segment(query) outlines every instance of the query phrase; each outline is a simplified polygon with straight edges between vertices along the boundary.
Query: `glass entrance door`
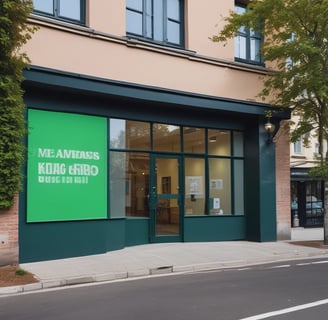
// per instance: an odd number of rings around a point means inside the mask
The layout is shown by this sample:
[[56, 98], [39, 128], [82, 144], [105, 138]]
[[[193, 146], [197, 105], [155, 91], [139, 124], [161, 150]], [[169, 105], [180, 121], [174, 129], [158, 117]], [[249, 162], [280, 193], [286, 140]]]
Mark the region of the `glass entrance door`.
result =
[[153, 161], [153, 176], [151, 180], [150, 196], [151, 210], [151, 233], [153, 242], [159, 242], [180, 241], [181, 229], [181, 216], [180, 207], [181, 203], [180, 198], [180, 185], [181, 181], [180, 174], [180, 158], [172, 156], [154, 156]]

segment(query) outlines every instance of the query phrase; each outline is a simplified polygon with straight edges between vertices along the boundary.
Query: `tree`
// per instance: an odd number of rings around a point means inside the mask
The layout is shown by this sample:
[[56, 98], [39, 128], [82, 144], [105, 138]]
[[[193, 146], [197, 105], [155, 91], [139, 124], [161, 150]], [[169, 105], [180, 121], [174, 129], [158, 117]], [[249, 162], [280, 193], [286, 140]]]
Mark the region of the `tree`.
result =
[[[241, 16], [231, 11], [229, 16], [225, 18], [226, 26], [210, 39], [216, 42], [224, 42], [233, 37], [241, 26], [249, 28], [261, 33], [264, 38], [261, 52], [265, 62], [273, 67], [263, 79], [263, 90], [258, 94], [263, 100], [280, 108], [290, 108], [293, 114], [299, 117], [300, 121], [295, 126], [291, 133], [291, 140], [295, 141], [305, 133], [314, 132], [318, 136], [319, 150], [318, 166], [312, 171], [326, 181], [325, 191], [328, 187], [328, 156], [324, 154], [323, 146], [328, 140], [328, 0], [249, 0], [247, 7], [247, 12]], [[328, 245], [328, 214], [325, 214], [324, 231], [324, 243]], [[325, 203], [325, 213], [328, 208], [328, 203]], [[328, 195], [324, 195], [327, 202]]]
[[0, 209], [5, 209], [12, 206], [16, 194], [19, 190], [21, 181], [21, 167], [23, 163], [25, 150], [23, 143], [23, 139], [25, 132], [23, 93], [21, 86], [23, 80], [22, 71], [27, 65], [28, 61], [26, 54], [19, 51], [22, 47], [30, 38], [35, 28], [27, 24], [29, 15], [33, 9], [31, 1], [19, 0], [1, 0], [0, 5]]

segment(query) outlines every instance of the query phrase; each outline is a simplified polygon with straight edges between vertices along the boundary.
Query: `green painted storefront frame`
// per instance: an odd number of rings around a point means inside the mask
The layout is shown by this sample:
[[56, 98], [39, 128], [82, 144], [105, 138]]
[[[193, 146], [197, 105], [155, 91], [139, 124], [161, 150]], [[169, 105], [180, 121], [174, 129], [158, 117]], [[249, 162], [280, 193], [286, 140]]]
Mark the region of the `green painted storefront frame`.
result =
[[[275, 161], [274, 144], [269, 145], [265, 142], [267, 137], [264, 131], [265, 113], [270, 106], [263, 104], [232, 100], [222, 98], [108, 80], [31, 66], [30, 70], [26, 71], [24, 84], [26, 105], [37, 109], [75, 113], [108, 117], [108, 116], [148, 121], [168, 121], [183, 125], [195, 125], [244, 131], [245, 137], [245, 200], [246, 216], [184, 216], [184, 230], [181, 241], [216, 241], [235, 240], [272, 241], [276, 240], [275, 189]], [[149, 218], [130, 218], [77, 221], [34, 223], [26, 223], [26, 183], [20, 196], [19, 211], [19, 232], [20, 262], [28, 262], [102, 253], [134, 245], [150, 243]], [[288, 114], [281, 114], [274, 119], [277, 125], [280, 119], [288, 118]], [[160, 116], [157, 108], [161, 108], [163, 112]], [[125, 113], [121, 114], [124, 107]]]

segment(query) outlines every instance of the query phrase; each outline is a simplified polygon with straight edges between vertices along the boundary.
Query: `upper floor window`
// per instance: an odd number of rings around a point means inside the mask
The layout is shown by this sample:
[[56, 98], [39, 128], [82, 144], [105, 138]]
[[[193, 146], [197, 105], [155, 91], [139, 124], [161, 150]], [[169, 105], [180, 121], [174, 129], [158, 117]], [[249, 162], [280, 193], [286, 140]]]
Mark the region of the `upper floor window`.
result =
[[314, 148], [314, 152], [315, 154], [319, 154], [320, 150], [319, 145], [319, 143], [315, 143]]
[[57, 19], [64, 20], [71, 22], [83, 24], [85, 23], [85, 0], [33, 0], [34, 10], [35, 13], [53, 17]]
[[175, 46], [183, 46], [183, 0], [126, 0], [126, 31], [128, 35], [139, 37], [149, 40]]
[[[235, 37], [235, 57], [236, 61], [257, 64], [263, 64], [262, 57], [260, 51], [261, 46], [262, 42], [262, 36], [260, 33], [256, 32], [252, 29], [249, 29], [245, 27], [240, 27]], [[235, 12], [239, 14], [245, 13], [247, 9], [245, 5], [237, 2], [235, 6]]]
[[294, 142], [293, 146], [294, 144], [294, 153], [297, 154], [301, 154], [302, 152], [302, 138], [299, 138]]

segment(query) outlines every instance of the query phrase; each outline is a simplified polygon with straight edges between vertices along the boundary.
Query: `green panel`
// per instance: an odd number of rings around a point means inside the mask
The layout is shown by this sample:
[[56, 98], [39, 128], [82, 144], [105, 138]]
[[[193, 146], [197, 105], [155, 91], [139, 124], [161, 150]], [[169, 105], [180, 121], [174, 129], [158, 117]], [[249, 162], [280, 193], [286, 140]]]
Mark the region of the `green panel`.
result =
[[147, 218], [128, 218], [126, 221], [126, 246], [130, 246], [144, 244], [149, 243], [149, 219]]
[[275, 167], [276, 169], [275, 160], [275, 147], [274, 143], [267, 144], [265, 140], [260, 140], [260, 157], [259, 155], [260, 162], [260, 218], [261, 234], [260, 241], [277, 241], [277, 233], [276, 226], [277, 222], [276, 213], [276, 174]]
[[[24, 85], [39, 84], [45, 84], [52, 87], [64, 87], [68, 90], [75, 91], [83, 91], [95, 95], [101, 95], [105, 94], [123, 100], [129, 99], [134, 100], [143, 100], [145, 104], [149, 102], [156, 103], [162, 103], [171, 104], [175, 106], [181, 106], [202, 109], [210, 109], [229, 112], [244, 115], [248, 114], [253, 115], [265, 115], [266, 110], [272, 108], [272, 106], [265, 104], [240, 100], [235, 100], [211, 96], [172, 90], [158, 89], [157, 87], [138, 85], [131, 83], [107, 80], [80, 74], [68, 73], [46, 68], [31, 66], [32, 67], [24, 72], [25, 81]], [[283, 118], [289, 118], [289, 111], [284, 114], [278, 114]], [[217, 117], [215, 120], [220, 121]]]
[[259, 140], [258, 124], [256, 122], [250, 124], [249, 129], [245, 133], [245, 205], [246, 219], [247, 240], [255, 241], [259, 241], [260, 237], [260, 208], [259, 199], [260, 195], [259, 190], [260, 180], [259, 171], [259, 148], [258, 143], [254, 142]]
[[27, 198], [27, 222], [71, 220], [98, 219], [107, 218], [107, 122], [105, 118], [64, 113], [35, 110], [29, 110], [28, 115], [29, 132], [28, 141]]
[[110, 221], [92, 221], [68, 222], [27, 224], [21, 221], [20, 232], [19, 263], [25, 263], [39, 261], [56, 259], [102, 253], [106, 252], [106, 224]]
[[207, 241], [224, 241], [241, 240], [245, 239], [246, 235], [245, 230], [245, 216], [228, 216], [224, 217], [212, 216], [192, 216], [190, 217], [184, 217], [184, 224], [185, 228], [184, 233], [184, 241], [187, 242], [198, 241], [196, 242]]
[[[263, 122], [259, 121], [250, 125], [245, 137], [245, 189], [246, 213], [247, 221], [246, 225], [247, 235], [247, 240], [254, 241], [276, 241], [276, 208], [275, 185], [275, 147], [274, 143], [267, 144], [267, 135], [264, 129], [264, 118]], [[260, 143], [253, 143], [257, 141]]]
[[109, 220], [107, 224], [106, 225], [106, 251], [121, 249], [125, 247], [125, 236], [126, 224], [126, 220], [125, 218], [123, 219], [117, 219]]

